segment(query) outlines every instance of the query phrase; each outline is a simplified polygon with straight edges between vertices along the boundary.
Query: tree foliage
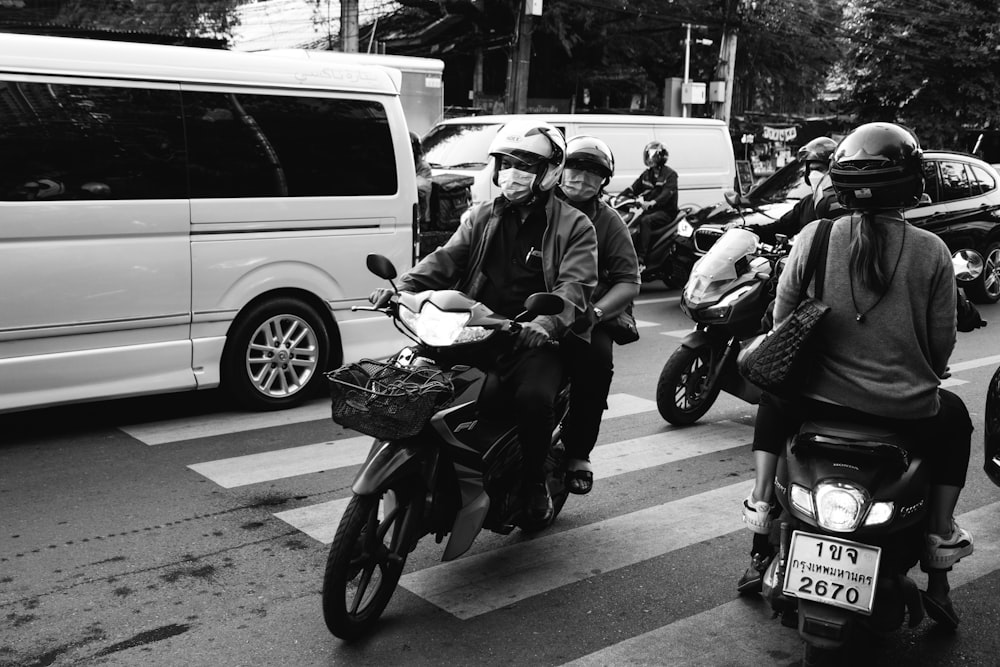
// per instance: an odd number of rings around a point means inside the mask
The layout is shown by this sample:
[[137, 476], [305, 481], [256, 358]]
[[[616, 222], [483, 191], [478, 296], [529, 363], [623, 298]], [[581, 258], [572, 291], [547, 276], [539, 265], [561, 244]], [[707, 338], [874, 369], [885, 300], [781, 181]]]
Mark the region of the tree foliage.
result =
[[843, 35], [851, 43], [844, 69], [849, 86], [848, 100], [859, 121], [883, 120], [900, 122], [914, 128], [925, 147], [960, 148], [959, 130], [963, 127], [995, 127], [998, 117], [998, 98], [1000, 91], [1000, 5], [994, 0], [855, 0]]
[[65, 0], [48, 4], [55, 5], [53, 24], [89, 29], [148, 32], [159, 34], [192, 37], [230, 37], [236, 22], [236, 7], [243, 3], [238, 0], [101, 0]]

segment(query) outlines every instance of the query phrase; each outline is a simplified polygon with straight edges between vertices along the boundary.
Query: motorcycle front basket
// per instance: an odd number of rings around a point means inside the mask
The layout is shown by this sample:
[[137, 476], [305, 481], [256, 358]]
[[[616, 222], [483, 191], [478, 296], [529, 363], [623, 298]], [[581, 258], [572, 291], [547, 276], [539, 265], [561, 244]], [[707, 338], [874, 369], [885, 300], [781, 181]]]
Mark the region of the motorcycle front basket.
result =
[[376, 438], [388, 440], [410, 437], [419, 433], [439, 406], [453, 396], [454, 390], [449, 377], [440, 370], [426, 367], [408, 368], [363, 358], [360, 362], [348, 364], [326, 374], [331, 396], [333, 422]]

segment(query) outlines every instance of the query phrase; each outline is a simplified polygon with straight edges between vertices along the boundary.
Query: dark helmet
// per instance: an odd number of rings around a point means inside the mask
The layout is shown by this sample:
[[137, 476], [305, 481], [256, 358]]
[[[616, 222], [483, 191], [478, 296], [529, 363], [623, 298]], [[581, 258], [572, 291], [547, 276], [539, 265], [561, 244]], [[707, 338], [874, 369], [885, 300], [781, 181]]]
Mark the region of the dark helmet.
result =
[[830, 170], [831, 180], [840, 202], [846, 209], [857, 210], [893, 209], [916, 206], [925, 187], [921, 166], [922, 152], [914, 135], [901, 126], [892, 123], [876, 122], [859, 126], [844, 138], [835, 150]]
[[605, 179], [605, 186], [614, 173], [614, 158], [610, 148], [603, 140], [590, 136], [580, 135], [570, 138], [567, 142], [566, 168], [572, 168], [582, 163], [596, 167]]
[[810, 141], [799, 149], [797, 156], [798, 161], [802, 163], [816, 162], [820, 162], [828, 165], [837, 145], [833, 139], [826, 137], [819, 137]]
[[1000, 367], [994, 374], [988, 386], [985, 408], [985, 422], [984, 445], [985, 455], [984, 470], [995, 484], [1000, 486]]
[[665, 146], [658, 141], [654, 141], [647, 144], [643, 151], [643, 159], [644, 163], [647, 168], [658, 167], [665, 165], [669, 156], [669, 152]]

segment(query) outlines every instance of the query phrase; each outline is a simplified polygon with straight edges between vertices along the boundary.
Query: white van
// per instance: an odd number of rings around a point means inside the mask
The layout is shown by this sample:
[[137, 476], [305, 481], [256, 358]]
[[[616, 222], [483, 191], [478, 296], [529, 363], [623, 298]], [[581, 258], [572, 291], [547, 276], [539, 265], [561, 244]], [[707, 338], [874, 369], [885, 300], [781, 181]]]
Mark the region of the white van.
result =
[[[722, 201], [725, 191], [737, 189], [735, 158], [727, 125], [720, 120], [636, 115], [533, 114], [528, 117], [541, 119], [559, 128], [567, 138], [579, 135], [591, 135], [604, 140], [612, 150], [616, 164], [615, 174], [606, 191], [613, 194], [625, 189], [635, 181], [645, 168], [642, 157], [644, 147], [653, 140], [662, 142], [670, 152], [669, 166], [678, 172], [679, 206], [693, 204], [702, 207]], [[487, 149], [500, 127], [511, 120], [525, 118], [525, 115], [492, 115], [449, 119], [439, 123], [422, 139], [426, 157], [435, 174], [458, 173], [476, 177], [471, 192], [473, 202], [490, 200], [500, 193], [493, 183]]]
[[0, 47], [0, 283], [0, 412], [78, 401], [222, 386], [249, 408], [278, 409], [299, 403], [326, 370], [346, 360], [390, 354], [402, 344], [387, 317], [349, 311], [382, 282], [366, 271], [366, 254], [383, 253], [402, 271], [412, 266], [418, 197], [408, 134], [396, 87], [384, 69], [200, 49], [92, 40], [1, 34]]

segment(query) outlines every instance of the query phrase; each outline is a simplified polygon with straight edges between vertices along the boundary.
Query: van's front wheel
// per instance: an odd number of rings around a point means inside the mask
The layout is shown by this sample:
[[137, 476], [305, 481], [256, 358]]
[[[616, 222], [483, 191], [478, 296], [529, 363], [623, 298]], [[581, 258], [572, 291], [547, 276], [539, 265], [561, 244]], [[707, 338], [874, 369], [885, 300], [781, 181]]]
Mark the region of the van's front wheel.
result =
[[293, 298], [284, 297], [259, 303], [240, 317], [231, 331], [223, 359], [222, 372], [222, 386], [240, 405], [255, 410], [280, 410], [299, 404], [309, 395], [309, 389], [317, 382], [326, 368], [330, 346], [328, 332], [322, 319], [311, 306]]

